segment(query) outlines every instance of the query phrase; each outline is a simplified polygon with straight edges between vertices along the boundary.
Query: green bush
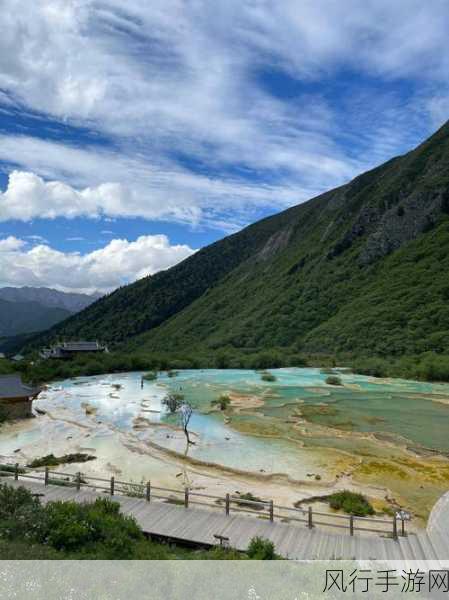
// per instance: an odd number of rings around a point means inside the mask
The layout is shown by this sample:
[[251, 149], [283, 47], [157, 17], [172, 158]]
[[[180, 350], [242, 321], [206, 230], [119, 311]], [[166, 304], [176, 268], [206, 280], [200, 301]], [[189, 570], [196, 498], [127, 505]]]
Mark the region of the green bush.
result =
[[[0, 469], [2, 472], [11, 473], [15, 473], [16, 471], [16, 466], [12, 464], [0, 464]], [[18, 467], [18, 473], [25, 473], [26, 471], [23, 467]], [[1, 473], [0, 476], [4, 476]]]
[[261, 380], [267, 382], [274, 382], [276, 381], [276, 377], [272, 374], [267, 372], [263, 372], [261, 375]]
[[325, 381], [327, 383], [325, 384], [336, 386], [343, 386], [342, 381], [340, 377], [331, 375], [332, 376], [328, 376]]
[[121, 515], [119, 504], [106, 499], [97, 499], [94, 503], [80, 504], [73, 502], [49, 502], [45, 507], [25, 488], [13, 488], [7, 485], [0, 485], [0, 539], [11, 541], [26, 541], [36, 544], [43, 544], [61, 552], [71, 553], [92, 558], [99, 557], [106, 559], [133, 559], [136, 543], [144, 541], [144, 535], [132, 517]]
[[254, 537], [251, 541], [249, 545], [247, 550], [247, 554], [250, 559], [257, 560], [274, 560], [278, 557], [275, 553], [275, 547], [273, 543], [269, 540], [259, 537]]
[[264, 511], [264, 506], [260, 504], [248, 504], [247, 501], [262, 503], [263, 501], [262, 499], [254, 495], [250, 491], [245, 493], [241, 494], [234, 500], [237, 505], [246, 508], [253, 510], [260, 511]]
[[202, 560], [239, 560], [247, 558], [244, 553], [238, 551], [233, 548], [227, 548], [218, 546], [206, 552], [203, 552], [197, 556]]
[[162, 404], [167, 407], [170, 413], [173, 414], [181, 407], [184, 401], [184, 395], [177, 393], [170, 393], [162, 400]]
[[150, 371], [143, 375], [143, 379], [147, 381], [153, 381], [157, 379], [157, 373], [153, 371]]
[[336, 510], [342, 510], [347, 513], [357, 516], [366, 516], [373, 515], [375, 511], [367, 499], [362, 494], [344, 490], [346, 491], [337, 492], [329, 496], [328, 499], [330, 507]]
[[214, 399], [211, 403], [212, 405], [217, 406], [223, 411], [227, 409], [229, 406], [231, 402], [230, 397], [224, 394], [221, 394], [218, 399]]
[[52, 502], [47, 505], [48, 526], [47, 543], [57, 550], [70, 551], [75, 551], [85, 554], [100, 552], [104, 558], [129, 559], [133, 557], [134, 543], [144, 539], [142, 532], [132, 517], [121, 515], [119, 504], [108, 499], [98, 499], [92, 504], [80, 504], [73, 502]]
[[58, 457], [57, 457], [52, 454], [47, 455], [43, 457], [35, 459], [27, 465], [31, 468], [37, 468], [45, 466], [56, 466], [62, 464], [82, 463], [93, 460], [97, 460], [95, 456], [84, 453], [73, 453]]
[[38, 541], [44, 537], [48, 529], [48, 525], [46, 512], [36, 497], [33, 497], [29, 491], [22, 487], [14, 488], [5, 484], [0, 484], [0, 539], [12, 540], [17, 538], [27, 541]]
[[[211, 550], [197, 550], [187, 549], [147, 540], [133, 518], [120, 514], [120, 505], [107, 498], [97, 499], [94, 503], [50, 502], [45, 506], [25, 488], [14, 488], [5, 484], [0, 484], [0, 559], [14, 560], [19, 559], [96, 559], [107, 560], [111, 559], [154, 560], [169, 559], [232, 560], [249, 558], [264, 560], [276, 558], [273, 544], [267, 540], [256, 538], [252, 540], [247, 554], [239, 552], [232, 548], [217, 547]], [[247, 497], [255, 498], [248, 493]]]
[[20, 540], [6, 540], [0, 538], [0, 560], [63, 560], [66, 556], [53, 548], [41, 544], [31, 543]]

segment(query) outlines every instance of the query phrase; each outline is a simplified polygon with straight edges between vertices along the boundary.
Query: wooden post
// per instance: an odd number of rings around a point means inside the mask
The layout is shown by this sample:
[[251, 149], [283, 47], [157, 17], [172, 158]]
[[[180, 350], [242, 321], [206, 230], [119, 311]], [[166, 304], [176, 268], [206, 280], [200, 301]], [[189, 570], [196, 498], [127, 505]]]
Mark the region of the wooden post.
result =
[[150, 502], [151, 496], [151, 483], [149, 482], [147, 482], [146, 487], [146, 499], [149, 503]]
[[15, 465], [14, 475], [14, 479], [17, 481], [19, 478], [19, 465], [17, 462]]
[[110, 485], [110, 495], [112, 496], [114, 495], [115, 487], [115, 480], [114, 476], [111, 476]]
[[312, 508], [310, 505], [308, 508], [308, 526], [310, 529], [313, 528], [313, 523]]
[[393, 518], [393, 539], [396, 540], [398, 539], [397, 522], [395, 515]]
[[274, 520], [274, 504], [273, 500], [270, 500], [269, 509], [270, 521], [273, 522]]
[[352, 515], [350, 515], [350, 535], [353, 536], [354, 534], [354, 516]]
[[226, 494], [225, 507], [225, 512], [228, 517], [230, 513], [230, 493]]
[[77, 491], [79, 491], [81, 487], [81, 472], [78, 472], [76, 478], [76, 487]]
[[406, 536], [405, 527], [405, 519], [402, 519], [401, 531], [402, 537], [405, 537]]
[[185, 508], [188, 508], [189, 504], [189, 489], [187, 488], [185, 488], [184, 503]]
[[49, 471], [48, 466], [45, 467], [44, 484], [46, 486], [48, 486], [49, 480]]

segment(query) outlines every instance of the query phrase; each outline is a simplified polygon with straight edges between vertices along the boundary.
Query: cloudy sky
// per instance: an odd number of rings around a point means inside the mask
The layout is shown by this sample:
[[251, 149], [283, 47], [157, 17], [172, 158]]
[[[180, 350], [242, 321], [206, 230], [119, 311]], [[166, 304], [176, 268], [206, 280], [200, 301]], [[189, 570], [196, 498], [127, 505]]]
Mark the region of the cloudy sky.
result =
[[0, 285], [45, 285], [65, 290], [106, 291], [176, 263], [199, 248], [262, 217], [301, 202], [413, 147], [449, 118], [449, 5], [447, 0], [281, 0], [54, 0], [38, 0], [24, 4], [22, 0], [1, 0], [0, 23]]

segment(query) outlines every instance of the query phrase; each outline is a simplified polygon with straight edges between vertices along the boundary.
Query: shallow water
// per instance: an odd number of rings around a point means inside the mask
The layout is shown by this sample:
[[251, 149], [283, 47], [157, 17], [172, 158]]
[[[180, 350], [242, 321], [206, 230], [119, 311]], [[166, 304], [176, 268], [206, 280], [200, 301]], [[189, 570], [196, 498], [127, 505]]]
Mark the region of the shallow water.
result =
[[[264, 397], [264, 406], [255, 411], [274, 418], [283, 419], [300, 410], [309, 422], [339, 428], [345, 431], [386, 433], [407, 439], [413, 444], [445, 452], [449, 451], [449, 385], [401, 380], [382, 380], [340, 372], [343, 386], [327, 386], [325, 380], [328, 375], [321, 373], [319, 369], [278, 369], [270, 371], [276, 376], [276, 383], [262, 382], [258, 372], [232, 370], [184, 371], [168, 383], [172, 388], [185, 394], [186, 398], [200, 409], [205, 410], [220, 393], [235, 392]], [[320, 405], [325, 405], [325, 410], [319, 409]]]
[[[151, 443], [182, 454], [187, 447], [176, 416], [167, 414], [162, 402], [169, 389], [183, 394], [195, 409], [189, 428], [195, 441], [188, 449], [189, 457], [235, 469], [269, 474], [283, 473], [299, 481], [319, 475], [324, 480], [333, 478], [350, 451], [355, 457], [359, 453], [392, 458], [392, 451], [372, 436], [363, 438], [352, 433], [376, 433], [380, 439], [386, 435], [399, 446], [427, 447], [440, 452], [449, 452], [449, 405], [437, 401], [449, 400], [449, 386], [400, 380], [380, 380], [340, 372], [344, 387], [325, 385], [326, 374], [317, 369], [279, 369], [270, 371], [277, 377], [275, 382], [262, 382], [260, 373], [247, 370], [184, 370], [172, 378], [160, 373], [157, 381], [141, 383], [142, 372], [79, 378], [51, 385], [33, 405], [47, 411], [47, 415], [3, 429], [0, 438], [0, 455], [11, 457], [19, 450], [24, 456], [62, 453], [74, 438], [79, 448], [91, 448], [128, 473], [133, 463], [129, 456], [120, 462], [120, 444], [140, 444], [141, 454]], [[224, 392], [262, 399], [262, 406], [249, 406], [240, 412], [232, 411], [230, 421], [219, 411], [212, 411], [211, 402]]]

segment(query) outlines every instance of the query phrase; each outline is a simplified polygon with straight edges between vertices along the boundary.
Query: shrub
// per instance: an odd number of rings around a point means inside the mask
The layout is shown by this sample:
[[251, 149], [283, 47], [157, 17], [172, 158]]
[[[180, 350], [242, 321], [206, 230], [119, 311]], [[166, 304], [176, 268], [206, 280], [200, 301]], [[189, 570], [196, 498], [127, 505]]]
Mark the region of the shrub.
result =
[[340, 377], [331, 375], [332, 376], [328, 376], [325, 381], [327, 383], [325, 384], [336, 386], [343, 386], [342, 381]]
[[75, 551], [87, 554], [101, 551], [102, 557], [107, 558], [125, 559], [132, 558], [134, 543], [144, 539], [142, 532], [132, 517], [121, 515], [119, 504], [108, 499], [98, 499], [92, 504], [78, 504], [74, 502], [50, 502], [46, 508], [48, 522], [47, 543], [57, 550], [70, 551]]
[[264, 506], [256, 504], [248, 504], [247, 501], [256, 502], [263, 502], [262, 499], [254, 495], [250, 492], [249, 492], [238, 495], [240, 496], [236, 500], [235, 498], [235, 503], [240, 506], [246, 507], [246, 508], [258, 511], [264, 511]]
[[202, 560], [240, 560], [245, 558], [244, 554], [238, 551], [231, 547], [223, 547], [217, 546], [207, 552], [202, 552], [198, 558]]
[[[5, 559], [119, 559], [148, 560], [182, 558], [192, 558], [222, 560], [246, 558], [246, 555], [231, 548], [215, 548], [210, 551], [190, 551], [147, 540], [133, 518], [121, 514], [119, 504], [107, 498], [98, 499], [93, 503], [78, 504], [74, 502], [50, 502], [45, 506], [25, 488], [14, 488], [0, 483], [0, 558]], [[250, 543], [251, 558], [266, 560], [276, 557], [272, 543], [266, 540], [256, 539]]]
[[16, 538], [33, 541], [43, 536], [47, 530], [45, 510], [41, 505], [38, 499], [32, 495], [29, 491], [22, 487], [14, 488], [3, 483], [0, 487], [0, 537], [9, 540]]
[[357, 516], [364, 516], [373, 515], [375, 511], [369, 501], [361, 494], [345, 490], [346, 491], [337, 492], [329, 496], [328, 499], [330, 507], [336, 510], [342, 510], [347, 513]]
[[162, 402], [168, 409], [170, 413], [174, 413], [180, 408], [184, 401], [184, 395], [177, 393], [170, 393], [164, 398]]
[[[16, 469], [16, 466], [12, 464], [0, 464], [0, 469], [2, 472], [11, 473], [15, 473]], [[20, 467], [18, 469], [18, 473], [24, 473], [26, 472], [24, 468]], [[0, 476], [8, 476], [6, 475], [0, 474]]]
[[269, 382], [274, 382], [276, 381], [276, 377], [272, 374], [267, 372], [263, 372], [261, 375], [261, 377], [262, 381]]
[[273, 543], [269, 540], [259, 537], [253, 537], [248, 547], [247, 554], [250, 559], [257, 560], [275, 560], [277, 557], [275, 553], [275, 547]]
[[66, 557], [58, 551], [48, 546], [41, 544], [35, 544], [19, 540], [8, 540], [8, 541], [0, 539], [0, 560], [61, 560]]
[[153, 381], [157, 379], [157, 373], [153, 371], [150, 371], [143, 375], [143, 379], [147, 381]]
[[72, 453], [74, 454], [69, 454], [59, 457], [57, 457], [52, 454], [47, 455], [43, 457], [35, 459], [27, 465], [31, 468], [37, 468], [45, 466], [56, 466], [62, 464], [81, 463], [97, 459], [95, 456], [84, 453]]
[[224, 394], [220, 395], [218, 399], [214, 399], [211, 403], [212, 405], [217, 406], [223, 411], [227, 409], [229, 406], [231, 402], [231, 401], [228, 395]]

